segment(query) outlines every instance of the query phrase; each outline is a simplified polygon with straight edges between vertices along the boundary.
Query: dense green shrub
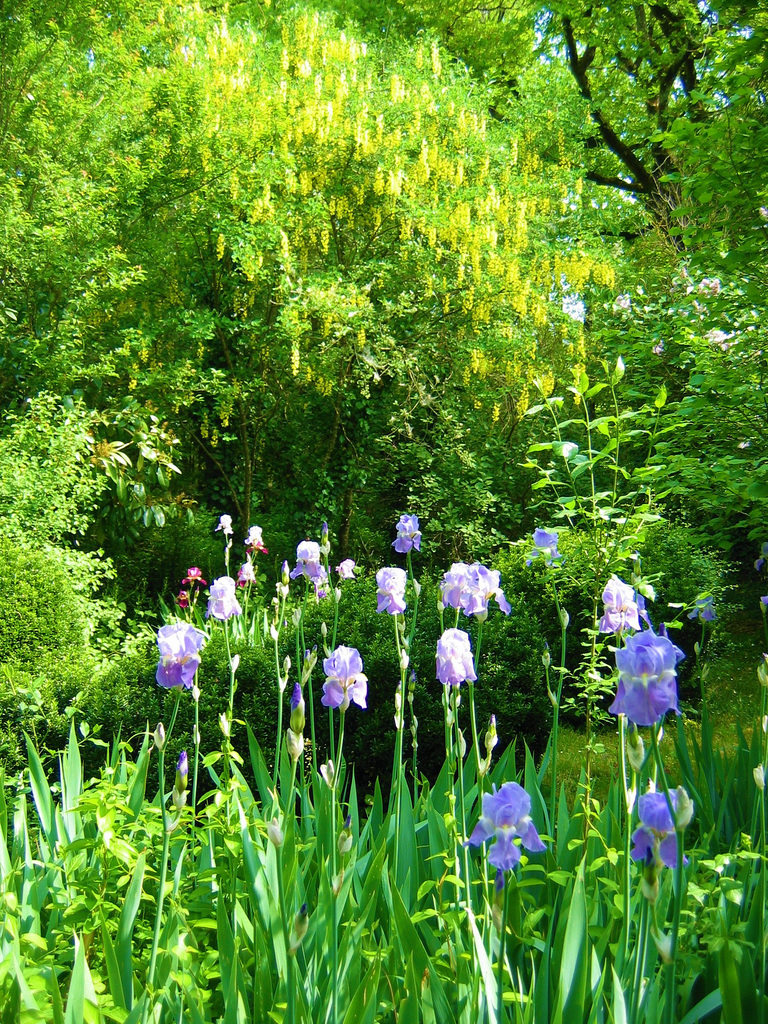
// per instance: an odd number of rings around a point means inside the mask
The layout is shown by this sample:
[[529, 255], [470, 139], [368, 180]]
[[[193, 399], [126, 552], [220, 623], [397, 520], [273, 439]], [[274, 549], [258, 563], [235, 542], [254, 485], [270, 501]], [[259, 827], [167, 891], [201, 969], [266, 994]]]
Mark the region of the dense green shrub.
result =
[[25, 666], [34, 665], [44, 652], [56, 653], [63, 657], [85, 647], [87, 627], [81, 604], [67, 575], [53, 554], [27, 549], [4, 538], [0, 543], [0, 663], [14, 663]]
[[[354, 768], [360, 788], [370, 790], [378, 777], [385, 789], [388, 784], [395, 741], [394, 700], [399, 674], [396, 660], [392, 617], [376, 613], [376, 582], [372, 574], [344, 585], [336, 643], [360, 648], [369, 682], [368, 709], [352, 708], [346, 718], [345, 757]], [[543, 749], [552, 716], [544, 688], [538, 620], [521, 605], [509, 619], [493, 609], [485, 626], [476, 698], [478, 729], [483, 736], [491, 714], [496, 714], [499, 737], [505, 745], [518, 735], [537, 751]], [[112, 662], [88, 684], [80, 706], [92, 732], [107, 740], [120, 729], [124, 741], [142, 735], [146, 726], [170, 719], [176, 694], [159, 689], [155, 682], [156, 650], [150, 645], [144, 650]], [[418, 722], [418, 769], [434, 779], [444, 757], [443, 718], [440, 686], [435, 677], [435, 646], [439, 631], [436, 581], [424, 580], [420, 604], [419, 625], [412, 653], [412, 665], [417, 677], [413, 706]], [[232, 647], [240, 655], [235, 702], [235, 745], [247, 754], [246, 723], [250, 726], [270, 765], [273, 761], [278, 705], [274, 652], [270, 639], [263, 647], [258, 635], [253, 646], [242, 644]], [[219, 716], [227, 707], [229, 676], [226, 647], [221, 631], [216, 632], [205, 648], [197, 679], [200, 690], [200, 728], [204, 753], [221, 747]], [[323, 649], [314, 673], [315, 714], [318, 755], [324, 761], [329, 755], [328, 711], [321, 705]], [[321, 622], [326, 621], [331, 642], [334, 602], [329, 598], [307, 609], [306, 639], [312, 645], [321, 641]], [[191, 747], [194, 722], [194, 704], [189, 693], [182, 693], [173, 745]], [[288, 654], [296, 666], [296, 648], [292, 629], [285, 629], [281, 637], [281, 660]], [[469, 743], [471, 735], [466, 693], [460, 719]], [[289, 699], [296, 673], [295, 666], [284, 698], [284, 724], [289, 713]], [[477, 638], [477, 623], [462, 618], [459, 624]], [[406, 734], [406, 758], [411, 759], [411, 746]]]
[[62, 658], [59, 652], [42, 653], [34, 664], [23, 666], [6, 663], [0, 666], [0, 763], [9, 775], [21, 770], [26, 764], [25, 732], [32, 737], [40, 750], [60, 751], [65, 744], [69, 732], [71, 717], [80, 709], [83, 694], [93, 676], [94, 668], [93, 659], [88, 651], [79, 651]]
[[[671, 605], [690, 605], [700, 593], [712, 593], [718, 608], [727, 593], [728, 562], [721, 553], [702, 548], [693, 543], [684, 526], [661, 522], [649, 528], [637, 563], [627, 563], [625, 572], [617, 575], [631, 583], [632, 573], [641, 569], [643, 578], [651, 581], [656, 592], [656, 601], [647, 601], [647, 610], [654, 627], [677, 620], [681, 626], [673, 630], [673, 639], [686, 655], [678, 670], [683, 697], [695, 696], [689, 684], [695, 666], [694, 645], [701, 635], [700, 623], [689, 620], [684, 610]], [[566, 663], [571, 672], [577, 672], [584, 656], [585, 631], [593, 622], [593, 594], [598, 617], [602, 614], [601, 594], [607, 580], [595, 580], [589, 547], [573, 531], [563, 530], [559, 535], [559, 550], [564, 556], [562, 567], [556, 573], [559, 601], [570, 617]], [[531, 545], [520, 544], [497, 556], [494, 565], [501, 571], [507, 594], [513, 604], [513, 613], [523, 606], [532, 623], [531, 632], [539, 637], [539, 648], [547, 641], [554, 652], [559, 651], [560, 633], [554, 597], [546, 579], [546, 570], [541, 559], [526, 567], [526, 555]]]

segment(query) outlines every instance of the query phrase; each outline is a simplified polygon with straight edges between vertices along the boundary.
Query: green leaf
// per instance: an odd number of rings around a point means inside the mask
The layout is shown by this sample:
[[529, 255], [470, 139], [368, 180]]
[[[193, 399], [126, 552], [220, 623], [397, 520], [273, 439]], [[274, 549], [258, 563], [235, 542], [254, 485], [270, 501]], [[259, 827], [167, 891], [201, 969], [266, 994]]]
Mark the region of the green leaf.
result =
[[381, 962], [378, 956], [358, 986], [349, 1004], [343, 1020], [343, 1024], [374, 1024], [379, 1003], [378, 990]]
[[127, 1009], [123, 988], [121, 973], [103, 909], [100, 907], [101, 932], [104, 956], [106, 963], [110, 994], [116, 1006]]
[[722, 998], [723, 1024], [743, 1024], [741, 999], [738, 972], [734, 957], [729, 946], [728, 938], [726, 936], [718, 954], [718, 968], [719, 988]]
[[25, 732], [30, 778], [30, 783], [35, 804], [45, 837], [52, 846], [56, 841], [53, 803], [48, 782], [36, 749], [29, 736]]
[[83, 944], [75, 935], [75, 942], [76, 952], [74, 965], [71, 976], [67, 999], [65, 1018], [65, 1024], [83, 1024], [85, 1004], [85, 975], [86, 969], [85, 952]]
[[587, 919], [584, 885], [585, 862], [583, 858], [578, 869], [571, 896], [560, 967], [560, 984], [559, 997], [562, 1003], [564, 1020], [582, 1020], [588, 979], [588, 970], [591, 948], [586, 929]]
[[127, 804], [134, 818], [137, 817], [145, 799], [146, 785], [149, 763], [149, 730], [147, 727], [137, 761], [135, 770], [128, 788]]
[[140, 903], [145, 869], [145, 851], [139, 854], [132, 877], [127, 889], [123, 906], [119, 919], [115, 950], [116, 957], [119, 965], [122, 982], [124, 1005], [130, 1010], [133, 1004], [132, 936], [134, 926]]
[[721, 1007], [722, 1003], [722, 996], [720, 990], [711, 992], [692, 1008], [682, 1019], [679, 1024], [696, 1024], [703, 1019], [708, 1017]]

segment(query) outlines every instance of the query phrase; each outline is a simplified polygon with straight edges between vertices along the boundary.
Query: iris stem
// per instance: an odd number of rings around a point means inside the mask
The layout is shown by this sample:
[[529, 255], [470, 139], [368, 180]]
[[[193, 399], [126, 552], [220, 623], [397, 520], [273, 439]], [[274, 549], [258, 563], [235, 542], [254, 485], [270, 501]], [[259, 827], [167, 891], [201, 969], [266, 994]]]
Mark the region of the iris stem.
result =
[[[279, 773], [280, 753], [282, 737], [283, 708], [284, 692], [287, 680], [283, 684], [282, 679], [279, 656], [279, 637], [284, 614], [286, 600], [283, 596], [281, 602], [278, 607], [277, 622], [275, 626], [275, 633], [273, 637], [275, 658], [276, 672], [278, 679], [278, 718], [275, 751], [275, 763], [273, 777], [273, 787], [276, 790]], [[299, 673], [302, 667], [299, 663], [298, 667]]]
[[284, 938], [286, 959], [286, 1007], [285, 1024], [295, 1024], [294, 958], [290, 950], [290, 936], [285, 898], [283, 875], [283, 844], [276, 849], [277, 857], [278, 897], [280, 908], [281, 920]]
[[[309, 696], [310, 718], [310, 731], [311, 735], [313, 780], [317, 774], [316, 737], [315, 726], [314, 705], [311, 673], [307, 675], [306, 684]], [[304, 629], [305, 613], [308, 600], [309, 588], [309, 579], [305, 577], [305, 593], [302, 605], [298, 628], [300, 640], [300, 648], [299, 663], [302, 667], [300, 670], [303, 676], [303, 659], [307, 652]]]
[[502, 1024], [503, 1019], [503, 985], [505, 961], [506, 935], [506, 931], [508, 911], [508, 888], [505, 878], [503, 891], [502, 910], [501, 929], [499, 939], [499, 946], [497, 968], [497, 1020], [498, 1024]]
[[198, 779], [199, 749], [199, 698], [195, 700], [195, 718], [194, 751], [193, 777], [192, 800], [192, 808], [194, 820], [196, 821], [197, 793]]
[[390, 798], [390, 808], [394, 793], [395, 807], [395, 835], [394, 866], [395, 880], [397, 877], [399, 854], [400, 824], [401, 812], [401, 788], [403, 773], [402, 762], [403, 754], [405, 683], [406, 669], [403, 665], [402, 652], [398, 615], [394, 615], [395, 634], [397, 655], [400, 668], [399, 703], [397, 710], [397, 734], [392, 783]]
[[341, 750], [343, 739], [344, 712], [341, 713], [339, 745], [333, 785], [330, 793], [331, 805], [331, 891], [332, 913], [332, 962], [333, 966], [332, 989], [331, 1024], [337, 1024], [338, 990], [338, 912], [335, 885], [337, 869], [337, 838], [336, 834], [337, 824], [337, 791], [336, 787], [341, 766]]
[[[552, 584], [555, 602], [559, 620], [561, 625], [561, 651], [557, 692], [553, 713], [551, 764], [550, 824], [553, 839], [556, 839], [557, 817], [557, 769], [559, 734], [559, 717], [565, 673], [566, 637], [567, 626], [564, 619], [558, 596], [554, 578], [550, 576]], [[547, 685], [549, 690], [549, 665], [546, 669]]]
[[[467, 679], [468, 686], [470, 709], [470, 717], [473, 743], [475, 758], [475, 768], [478, 791], [479, 796], [482, 791], [480, 764], [480, 757], [479, 742], [477, 730], [474, 694], [474, 681]], [[474, 661], [474, 672], [477, 677], [482, 643], [484, 620], [479, 620]]]
[[644, 898], [641, 905], [640, 920], [636, 945], [636, 956], [634, 968], [633, 983], [631, 998], [630, 1024], [639, 1024], [638, 1015], [641, 999], [641, 993], [647, 947], [648, 920], [649, 908], [648, 900]]
[[624, 937], [623, 946], [625, 962], [629, 953], [630, 907], [631, 903], [630, 882], [630, 837], [631, 825], [630, 794], [627, 779], [626, 741], [626, 715], [619, 714], [619, 753], [622, 783], [624, 795], [625, 827], [623, 831], [624, 851], [624, 858], [622, 868], [623, 890], [622, 894], [623, 908], [623, 933]]
[[163, 844], [157, 901], [149, 968], [147, 976], [144, 1007], [142, 1013], [142, 1024], [146, 1024], [154, 981], [158, 949], [161, 929], [165, 887], [166, 881], [170, 839], [169, 818], [166, 806], [164, 782], [165, 762], [165, 751], [174, 727], [179, 705], [181, 690], [178, 690], [170, 724], [162, 747], [158, 752], [158, 769], [159, 797], [162, 817], [163, 835]]
[[466, 814], [464, 784], [463, 760], [461, 748], [461, 735], [458, 718], [458, 687], [451, 687], [455, 729], [455, 753], [458, 772], [459, 799], [461, 820], [462, 850], [467, 906], [470, 906], [470, 898], [471, 894], [468, 853], [466, 845]]
[[684, 854], [683, 847], [683, 830], [676, 827], [676, 814], [658, 744], [657, 726], [651, 726], [652, 747], [668, 809], [676, 834], [676, 861], [674, 877], [673, 912], [671, 939], [671, 961], [666, 967], [667, 983], [665, 987], [665, 1021], [669, 1024], [673, 1024], [674, 1018], [676, 991], [676, 969], [677, 947], [682, 899]]

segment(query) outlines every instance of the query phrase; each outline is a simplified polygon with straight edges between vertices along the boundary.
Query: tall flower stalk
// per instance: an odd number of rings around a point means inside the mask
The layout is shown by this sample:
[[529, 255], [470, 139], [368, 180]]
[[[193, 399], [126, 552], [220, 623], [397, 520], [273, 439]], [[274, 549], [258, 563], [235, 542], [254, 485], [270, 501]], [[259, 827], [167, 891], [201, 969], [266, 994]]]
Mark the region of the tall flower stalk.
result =
[[149, 966], [147, 974], [145, 1000], [142, 1015], [142, 1024], [146, 1024], [153, 992], [159, 942], [161, 931], [170, 842], [171, 826], [170, 819], [166, 805], [165, 782], [165, 755], [166, 747], [174, 728], [182, 690], [178, 689], [170, 723], [166, 733], [161, 722], [155, 731], [155, 746], [158, 751], [158, 796], [161, 810], [163, 834], [163, 841], [155, 918]]

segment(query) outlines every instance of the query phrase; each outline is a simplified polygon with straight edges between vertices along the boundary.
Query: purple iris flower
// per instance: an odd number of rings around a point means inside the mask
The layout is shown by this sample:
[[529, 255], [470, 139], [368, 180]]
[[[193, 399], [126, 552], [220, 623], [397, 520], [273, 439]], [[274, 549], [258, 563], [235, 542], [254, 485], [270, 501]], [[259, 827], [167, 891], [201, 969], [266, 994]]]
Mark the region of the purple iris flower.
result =
[[232, 524], [232, 517], [226, 514], [221, 516], [218, 524], [214, 532], [222, 531], [227, 538], [233, 534]]
[[598, 626], [599, 632], [608, 633], [621, 632], [627, 628], [635, 630], [640, 630], [639, 612], [634, 589], [613, 574], [603, 593], [602, 598], [604, 605], [604, 614]]
[[202, 631], [186, 622], [178, 622], [161, 627], [158, 631], [157, 640], [160, 656], [155, 678], [159, 685], [166, 688], [192, 688], [194, 677], [201, 660], [199, 653], [205, 643], [206, 637]]
[[328, 658], [324, 659], [323, 668], [326, 676], [321, 703], [325, 706], [346, 711], [352, 700], [361, 708], [366, 709], [367, 687], [367, 677], [363, 672], [363, 664], [361, 656], [357, 649], [339, 645]]
[[694, 607], [688, 614], [688, 619], [694, 619], [698, 618], [704, 621], [714, 621], [718, 618], [713, 606], [713, 595], [708, 595], [703, 597], [697, 597], [694, 603]]
[[763, 605], [768, 606], [768, 595], [766, 596], [761, 596], [760, 601], [761, 601]]
[[635, 596], [635, 599], [638, 611], [638, 615], [646, 624], [648, 626], [652, 628], [652, 624], [646, 608], [646, 601], [643, 595], [637, 592]]
[[321, 562], [321, 556], [320, 545], [315, 542], [305, 541], [298, 545], [296, 554], [297, 564], [290, 574], [290, 578], [295, 579], [305, 575], [311, 582], [324, 581], [327, 577], [326, 571]]
[[376, 575], [378, 589], [377, 594], [377, 612], [387, 612], [391, 614], [403, 614], [406, 609], [406, 603], [404, 597], [407, 578], [405, 570], [395, 567], [387, 567], [379, 570]]
[[[677, 859], [677, 835], [665, 794], [657, 791], [641, 795], [638, 802], [638, 809], [640, 824], [631, 837], [634, 845], [630, 853], [631, 860], [647, 862], [651, 857], [655, 863], [675, 868]], [[686, 798], [692, 817], [693, 807], [683, 790], [670, 791], [670, 801], [677, 817], [681, 791]]]
[[468, 633], [458, 629], [452, 628], [444, 631], [437, 644], [436, 665], [436, 677], [445, 686], [457, 686], [466, 681], [476, 681], [477, 677], [475, 671]]
[[262, 528], [258, 526], [251, 526], [244, 543], [249, 552], [258, 551], [256, 552], [268, 553], [266, 548], [263, 543]]
[[492, 596], [505, 616], [510, 614], [511, 608], [500, 587], [500, 573], [496, 570], [490, 570], [485, 566], [475, 562], [468, 570], [466, 584], [461, 600], [463, 611], [466, 616], [475, 616], [481, 620], [487, 617], [489, 600]]
[[534, 550], [530, 552], [525, 564], [529, 567], [536, 558], [543, 557], [547, 566], [550, 567], [563, 557], [557, 550], [558, 534], [553, 531], [550, 532], [538, 527], [533, 534], [533, 538]]
[[247, 584], [256, 582], [256, 578], [254, 568], [251, 562], [247, 560], [238, 571], [237, 582], [241, 587], [245, 587]]
[[400, 518], [397, 524], [397, 537], [392, 545], [397, 552], [405, 554], [413, 548], [420, 552], [421, 533], [419, 527], [419, 521], [417, 516], [404, 514]]
[[768, 542], [764, 542], [761, 548], [761, 556], [754, 562], [755, 569], [759, 572], [762, 568], [768, 558]]
[[676, 678], [676, 665], [684, 654], [665, 636], [655, 634], [650, 628], [643, 632], [628, 636], [624, 647], [616, 651], [616, 662], [620, 673], [616, 697], [609, 710], [613, 714], [624, 714], [630, 722], [643, 726], [654, 726], [667, 711], [672, 710], [679, 714]]
[[209, 592], [209, 599], [205, 618], [212, 616], [217, 619], [224, 621], [235, 615], [241, 614], [242, 610], [235, 595], [236, 582], [229, 575], [219, 578], [212, 583]]
[[519, 846], [516, 840], [531, 852], [543, 852], [545, 848], [530, 817], [531, 801], [526, 791], [517, 782], [506, 782], [497, 793], [495, 783], [492, 793], [484, 793], [482, 800], [482, 815], [468, 841], [470, 845], [479, 845], [491, 839], [495, 840], [488, 853], [489, 863], [501, 871], [514, 869], [521, 857]]
[[470, 566], [462, 562], [451, 564], [451, 569], [444, 574], [440, 587], [442, 604], [446, 607], [451, 607], [457, 610], [461, 607], [462, 597], [466, 588]]
[[337, 567], [337, 573], [340, 579], [345, 580], [354, 579], [356, 568], [356, 564], [354, 560], [350, 559], [344, 559]]

